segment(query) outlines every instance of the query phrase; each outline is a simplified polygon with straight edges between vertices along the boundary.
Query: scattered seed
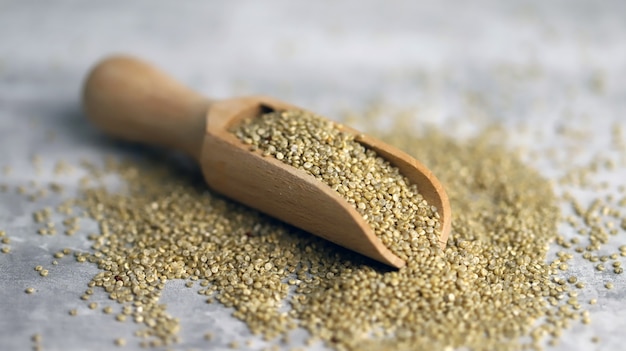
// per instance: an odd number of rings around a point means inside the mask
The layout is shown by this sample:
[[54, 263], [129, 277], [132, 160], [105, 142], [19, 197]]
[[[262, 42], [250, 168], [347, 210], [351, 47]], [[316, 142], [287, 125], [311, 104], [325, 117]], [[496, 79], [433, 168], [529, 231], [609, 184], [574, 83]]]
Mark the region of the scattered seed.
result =
[[[90, 288], [104, 290], [109, 298], [125, 306], [115, 318], [120, 322], [130, 318], [148, 328], [136, 336], [156, 338], [139, 344], [144, 348], [176, 344], [179, 324], [158, 301], [167, 280], [188, 279], [184, 286], [192, 287], [197, 280], [209, 303], [217, 301], [233, 309], [233, 316], [246, 322], [252, 331], [270, 340], [283, 336], [299, 323], [313, 334], [313, 338], [340, 350], [375, 349], [520, 349], [516, 339], [525, 337], [535, 321], [548, 317], [531, 336], [537, 343], [545, 337], [554, 345], [572, 320], [579, 318], [587, 325], [591, 320], [578, 301], [577, 294], [568, 283], [581, 290], [586, 285], [575, 277], [555, 278], [556, 270], [568, 270], [574, 251], [590, 262], [616, 260], [616, 254], [599, 256], [601, 246], [614, 231], [602, 226], [602, 216], [611, 216], [613, 211], [602, 203], [590, 206], [572, 205], [577, 215], [568, 220], [582, 238], [554, 238], [559, 212], [550, 183], [507, 151], [491, 148], [485, 136], [463, 144], [434, 133], [423, 139], [400, 133], [387, 138], [431, 167], [446, 185], [454, 208], [459, 209], [453, 222], [454, 236], [443, 253], [437, 243], [437, 211], [421, 200], [419, 193], [386, 163], [333, 123], [324, 124], [314, 118], [287, 123], [290, 112], [275, 112], [275, 125], [248, 126], [241, 139], [260, 153], [271, 156], [311, 174], [342, 195], [356, 209], [390, 249], [410, 262], [403, 270], [388, 271], [312, 237], [228, 201], [190, 183], [187, 178], [157, 166], [107, 165], [105, 170], [88, 163], [84, 165], [91, 175], [81, 181], [84, 198], [58, 207], [56, 212], [69, 214], [74, 206], [99, 223], [100, 231], [87, 237], [93, 244], [91, 253], [74, 253], [76, 261], [94, 263], [101, 269], [88, 284]], [[96, 183], [109, 171], [118, 174], [128, 184], [128, 194], [112, 193]], [[55, 234], [50, 211], [33, 214], [36, 223], [47, 223], [40, 234]], [[546, 264], [547, 244], [554, 239], [563, 249], [552, 264]], [[445, 340], [440, 332], [459, 315], [480, 316], [464, 320], [463, 331], [447, 327]], [[75, 216], [62, 221], [67, 235], [74, 234], [78, 227]], [[281, 313], [279, 307], [291, 295], [292, 310]], [[62, 258], [72, 252], [57, 252], [54, 258]], [[88, 300], [94, 290], [88, 290], [81, 298]], [[361, 338], [368, 334], [376, 336], [372, 341]], [[612, 263], [615, 274], [622, 267]], [[102, 312], [114, 313], [109, 305]]]
[[117, 321], [122, 322], [126, 321], [126, 315], [122, 314], [118, 314], [116, 317], [116, 319]]

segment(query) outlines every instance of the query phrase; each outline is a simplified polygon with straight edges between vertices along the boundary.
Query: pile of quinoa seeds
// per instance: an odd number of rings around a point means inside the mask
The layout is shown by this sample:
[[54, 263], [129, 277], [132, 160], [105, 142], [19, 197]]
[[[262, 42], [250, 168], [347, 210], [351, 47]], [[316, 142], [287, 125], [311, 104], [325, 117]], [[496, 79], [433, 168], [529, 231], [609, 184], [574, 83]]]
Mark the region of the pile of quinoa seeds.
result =
[[[578, 278], [569, 265], [576, 254], [592, 263], [601, 288], [608, 292], [623, 282], [621, 262], [626, 254], [626, 246], [614, 246], [612, 238], [626, 229], [624, 189], [588, 204], [577, 202], [575, 190], [555, 193], [550, 182], [497, 141], [506, 138], [506, 130], [488, 129], [471, 138], [455, 140], [434, 129], [416, 136], [401, 124], [380, 137], [423, 161], [445, 185], [453, 208], [452, 232], [445, 251], [437, 244], [438, 221], [433, 208], [424, 203], [417, 190], [392, 167], [339, 131], [334, 124], [304, 113], [292, 112], [264, 115], [234, 132], [267, 157], [275, 157], [311, 173], [340, 193], [359, 210], [389, 248], [408, 262], [404, 268], [395, 271], [210, 192], [196, 169], [180, 167], [176, 162], [160, 159], [96, 161], [72, 166], [60, 160], [53, 171], [59, 181], [74, 168], [86, 173], [78, 196], [64, 195], [61, 183], [34, 183], [13, 188], [0, 183], [0, 192], [19, 192], [30, 202], [57, 195], [59, 205], [39, 209], [32, 215], [39, 229], [31, 234], [43, 242], [61, 234], [93, 243], [90, 251], [60, 249], [51, 255], [52, 265], [69, 258], [97, 266], [100, 271], [85, 283], [85, 292], [65, 314], [79, 318], [86, 307], [122, 323], [134, 323], [139, 327], [132, 338], [111, 335], [111, 346], [179, 349], [181, 325], [178, 312], [161, 303], [162, 291], [170, 280], [182, 279], [208, 303], [232, 308], [232, 315], [245, 323], [256, 337], [246, 340], [217, 340], [209, 329], [197, 338], [210, 347], [279, 350], [303, 349], [321, 343], [333, 350], [537, 350], [557, 344], [565, 328], [591, 323], [596, 298], [582, 299], [593, 284]], [[587, 189], [600, 193], [602, 186], [591, 181], [594, 170], [625, 167], [620, 163], [597, 160], [590, 167], [566, 172], [556, 181], [565, 189]], [[75, 269], [75, 264], [62, 264], [49, 272], [50, 264], [32, 261], [38, 279], [55, 279], [55, 269]], [[11, 249], [13, 232], [0, 230], [1, 259], [18, 253]], [[301, 327], [310, 334], [305, 343], [294, 344], [287, 335]], [[32, 334], [33, 349], [46, 350], [46, 335]], [[105, 291], [112, 303], [99, 305], [91, 301], [93, 296]], [[576, 238], [566, 238], [559, 233], [565, 224], [577, 229]], [[24, 288], [30, 299], [36, 297], [42, 287], [35, 284]], [[87, 221], [96, 221], [100, 230], [90, 232], [79, 225]], [[122, 187], [110, 187], [111, 177], [121, 180]], [[62, 226], [51, 218], [62, 215]], [[560, 203], [569, 209], [560, 216]], [[624, 143], [614, 146], [626, 153]], [[44, 167], [34, 158], [35, 169]], [[549, 248], [558, 248], [552, 257]]]
[[235, 132], [238, 138], [250, 146], [252, 152], [260, 150], [264, 156], [272, 156], [294, 167], [301, 169], [327, 185], [337, 192], [360, 213], [373, 230], [375, 234], [395, 255], [405, 260], [409, 260], [416, 256], [424, 256], [424, 250], [432, 250], [433, 244], [438, 242], [440, 235], [437, 209], [427, 203], [419, 193], [417, 187], [401, 174], [398, 169], [354, 140], [355, 135], [343, 132], [332, 121], [305, 111], [291, 110], [265, 114], [260, 118], [253, 118], [238, 126]]

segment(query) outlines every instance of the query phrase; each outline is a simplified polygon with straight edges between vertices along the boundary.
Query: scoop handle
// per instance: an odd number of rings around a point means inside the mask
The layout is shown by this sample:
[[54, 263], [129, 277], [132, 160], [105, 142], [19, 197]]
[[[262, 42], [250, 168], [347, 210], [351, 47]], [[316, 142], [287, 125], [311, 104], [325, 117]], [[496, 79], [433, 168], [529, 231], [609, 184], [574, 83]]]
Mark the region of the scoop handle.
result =
[[90, 72], [83, 86], [83, 108], [89, 119], [108, 134], [131, 141], [164, 146], [177, 149], [199, 159], [205, 133], [207, 112], [210, 106], [210, 100], [184, 86], [156, 68], [135, 58], [123, 56], [113, 56], [100, 61]]

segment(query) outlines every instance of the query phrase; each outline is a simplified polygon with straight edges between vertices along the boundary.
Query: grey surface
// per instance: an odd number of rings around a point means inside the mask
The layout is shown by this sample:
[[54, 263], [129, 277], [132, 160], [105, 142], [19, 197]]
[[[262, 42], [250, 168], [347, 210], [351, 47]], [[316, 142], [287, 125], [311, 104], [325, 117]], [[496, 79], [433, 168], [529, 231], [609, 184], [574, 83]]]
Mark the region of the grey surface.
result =
[[[79, 88], [86, 70], [98, 59], [111, 52], [126, 52], [147, 58], [203, 93], [217, 98], [250, 93], [269, 94], [337, 119], [346, 108], [362, 112], [372, 101], [384, 101], [393, 106], [417, 108], [414, 121], [417, 129], [426, 122], [440, 125], [459, 135], [467, 135], [490, 119], [504, 122], [515, 134], [506, 142], [542, 151], [554, 147], [566, 149], [571, 143], [552, 134], [565, 125], [587, 132], [583, 150], [576, 157], [562, 156], [570, 163], [581, 162], [595, 154], [607, 152], [610, 141], [609, 127], [614, 123], [626, 125], [626, 2], [614, 1], [505, 2], [483, 1], [468, 5], [463, 2], [365, 1], [270, 2], [142, 1], [136, 2], [0, 1], [0, 167], [11, 165], [13, 173], [0, 175], [0, 181], [13, 189], [0, 195], [0, 230], [5, 230], [12, 241], [10, 254], [0, 254], [0, 350], [26, 350], [32, 347], [30, 335], [41, 332], [44, 350], [111, 350], [113, 338], [125, 337], [130, 341], [126, 349], [138, 349], [133, 323], [119, 323], [99, 312], [89, 310], [79, 298], [96, 268], [64, 257], [57, 266], [51, 266], [51, 254], [64, 247], [87, 251], [90, 244], [79, 236], [37, 236], [31, 212], [60, 202], [60, 195], [32, 203], [15, 193], [14, 187], [36, 179], [39, 183], [55, 180], [75, 189], [80, 173], [58, 179], [50, 170], [56, 161], [102, 160], [106, 154], [127, 155], [138, 152], [110, 141], [87, 124], [79, 108]], [[615, 350], [624, 348], [626, 321], [624, 277], [596, 273], [589, 264], [576, 259], [570, 269], [589, 283], [580, 296], [581, 302], [597, 296], [600, 304], [591, 308], [592, 325], [572, 324], [557, 350]], [[226, 349], [227, 342], [250, 335], [243, 324], [229, 317], [229, 310], [204, 303], [194, 290], [183, 288], [184, 281], [169, 282], [162, 300], [182, 323], [180, 349]], [[550, 159], [530, 158], [548, 177], [555, 178], [561, 171]], [[602, 174], [610, 182], [609, 193], [624, 182], [624, 171]], [[43, 280], [32, 268], [40, 263], [50, 269], [50, 276]], [[38, 173], [30, 160], [40, 154], [43, 172]], [[211, 344], [201, 339], [206, 330], [218, 336]], [[95, 224], [84, 221], [80, 232], [96, 231]], [[608, 291], [601, 286], [609, 279], [615, 279], [616, 289]], [[467, 105], [468, 96], [478, 97], [479, 107]], [[104, 304], [107, 298], [99, 291], [92, 300]], [[582, 201], [588, 201], [594, 193], [576, 192]], [[623, 230], [610, 246], [625, 242]], [[66, 311], [77, 307], [80, 317], [70, 317]], [[23, 290], [32, 285], [38, 293], [27, 296]], [[293, 339], [295, 347], [305, 334], [300, 330]], [[253, 350], [268, 345], [256, 339]], [[592, 345], [590, 337], [599, 336], [602, 342]], [[527, 123], [529, 132], [519, 129], [520, 123]], [[574, 235], [565, 228], [561, 229], [563, 236]]]

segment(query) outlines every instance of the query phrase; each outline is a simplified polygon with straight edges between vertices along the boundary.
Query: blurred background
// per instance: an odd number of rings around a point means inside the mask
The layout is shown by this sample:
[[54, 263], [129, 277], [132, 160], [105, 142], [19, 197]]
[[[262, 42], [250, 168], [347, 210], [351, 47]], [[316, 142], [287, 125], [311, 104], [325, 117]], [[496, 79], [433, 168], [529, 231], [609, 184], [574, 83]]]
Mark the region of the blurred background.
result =
[[459, 104], [470, 95], [483, 100], [489, 115], [514, 115], [525, 119], [530, 106], [566, 96], [571, 101], [578, 94], [603, 92], [611, 102], [625, 101], [622, 81], [626, 75], [625, 4], [621, 1], [550, 1], [479, 1], [469, 4], [459, 1], [325, 1], [298, 2], [288, 1], [187, 1], [177, 4], [164, 1], [109, 2], [103, 3], [60, 0], [49, 4], [31, 1], [4, 1], [0, 2], [1, 99], [23, 99], [36, 94], [40, 99], [77, 99], [84, 73], [97, 60], [110, 53], [130, 53], [147, 59], [209, 96], [220, 97], [251, 93], [261, 93], [275, 96], [324, 112], [335, 106], [355, 107], [366, 101], [382, 99], [404, 104], [418, 104], [436, 119], [458, 114]]
[[[294, 1], [58, 1], [0, 0], [0, 167], [11, 166], [12, 173], [0, 175], [7, 184], [23, 183], [32, 176], [31, 159], [41, 154], [44, 165], [60, 160], [99, 159], [118, 150], [86, 121], [80, 109], [80, 88], [88, 69], [107, 54], [129, 53], [148, 60], [205, 95], [216, 98], [253, 94], [270, 95], [341, 121], [349, 113], [356, 128], [361, 126], [358, 116], [379, 113], [382, 127], [398, 113], [410, 111], [416, 132], [428, 124], [438, 125], [460, 137], [496, 121], [511, 129], [510, 144], [532, 148], [552, 148], [551, 137], [566, 129], [583, 130], [585, 148], [571, 163], [602, 153], [612, 125], [626, 125], [626, 1], [593, 1], [363, 1], [325, 0], [304, 2]], [[96, 270], [92, 267], [76, 266], [55, 282], [58, 294], [40, 294], [36, 307], [24, 300], [23, 283], [32, 269], [28, 256], [0, 257], [0, 335], [7, 350], [29, 350], [34, 327], [46, 334], [46, 350], [108, 349], [112, 338], [127, 333], [132, 338], [131, 329], [99, 314], [86, 312], [86, 319], [70, 319], [66, 313]], [[200, 347], [199, 337], [209, 326], [226, 339], [248, 334], [245, 326], [229, 317], [229, 311], [195, 302], [193, 291], [180, 292], [183, 282], [170, 282], [163, 298], [182, 319], [183, 349]], [[623, 346], [626, 315], [619, 309], [625, 296], [623, 291], [596, 311], [593, 326], [573, 328], [556, 349], [618, 349]], [[31, 234], [30, 220], [33, 206], [8, 195], [0, 198], [0, 226]], [[590, 335], [601, 335], [603, 343], [595, 346], [589, 343]], [[548, 176], [559, 172], [545, 164], [542, 172]], [[226, 342], [213, 344], [214, 349], [226, 349]], [[60, 240], [50, 245], [64, 247]], [[67, 179], [68, 187], [77, 180]], [[624, 180], [613, 178], [616, 185]]]

